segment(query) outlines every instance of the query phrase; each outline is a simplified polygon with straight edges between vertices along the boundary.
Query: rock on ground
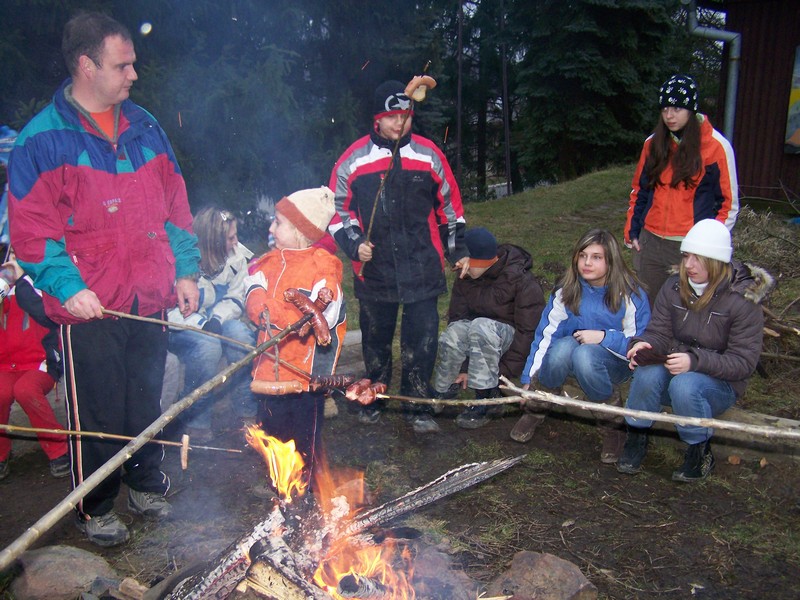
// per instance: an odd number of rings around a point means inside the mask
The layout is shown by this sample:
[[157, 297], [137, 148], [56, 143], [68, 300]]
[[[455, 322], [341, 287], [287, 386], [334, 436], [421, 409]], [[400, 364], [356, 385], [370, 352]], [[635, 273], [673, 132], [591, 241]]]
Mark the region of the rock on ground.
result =
[[504, 573], [495, 579], [487, 588], [487, 595], [492, 597], [513, 594], [515, 599], [534, 598], [541, 600], [597, 600], [598, 590], [582, 573], [576, 565], [550, 554], [525, 551], [521, 551], [514, 556], [511, 567]]
[[24, 553], [18, 560], [19, 573], [11, 584], [11, 591], [15, 600], [73, 600], [89, 590], [96, 578], [119, 579], [118, 575], [104, 559], [90, 552], [69, 546], [47, 546], [46, 547]]

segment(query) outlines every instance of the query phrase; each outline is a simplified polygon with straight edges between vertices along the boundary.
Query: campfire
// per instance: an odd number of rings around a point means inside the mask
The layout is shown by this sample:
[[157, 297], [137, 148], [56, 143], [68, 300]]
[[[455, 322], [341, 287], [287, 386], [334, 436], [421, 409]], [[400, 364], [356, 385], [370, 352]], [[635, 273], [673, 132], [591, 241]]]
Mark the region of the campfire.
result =
[[349, 470], [332, 471], [324, 460], [313, 476], [313, 494], [309, 493], [305, 465], [292, 440], [284, 442], [268, 435], [258, 427], [252, 426], [246, 430], [246, 439], [265, 459], [270, 480], [278, 496], [265, 519], [208, 564], [206, 569], [178, 581], [166, 598], [174, 600], [199, 600], [228, 597], [234, 589], [245, 584], [264, 597], [284, 600], [331, 599], [364, 599], [411, 600], [416, 597], [413, 582], [414, 547], [397, 535], [386, 535], [386, 524], [397, 517], [482, 481], [516, 464], [522, 457], [464, 465], [415, 490], [381, 506], [367, 510], [363, 474]]

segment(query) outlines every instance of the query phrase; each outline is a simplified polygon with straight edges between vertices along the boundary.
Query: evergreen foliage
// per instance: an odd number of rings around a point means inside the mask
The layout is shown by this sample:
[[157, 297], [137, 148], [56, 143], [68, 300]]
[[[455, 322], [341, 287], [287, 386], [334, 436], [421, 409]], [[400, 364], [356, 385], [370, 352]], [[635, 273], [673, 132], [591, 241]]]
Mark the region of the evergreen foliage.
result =
[[[655, 121], [654, 98], [658, 85], [673, 71], [699, 68], [710, 82], [719, 63], [718, 46], [705, 47], [698, 55], [684, 33], [679, 0], [463, 0], [375, 0], [365, 3], [354, 0], [233, 0], [227, 3], [204, 0], [4, 0], [0, 39], [0, 122], [19, 129], [47, 102], [66, 74], [60, 54], [60, 34], [67, 19], [80, 9], [102, 10], [130, 27], [136, 46], [138, 79], [131, 96], [158, 117], [174, 146], [188, 184], [194, 210], [211, 201], [240, 212], [254, 211], [260, 199], [275, 200], [298, 189], [326, 184], [334, 161], [349, 144], [369, 130], [373, 88], [387, 78], [406, 80], [427, 70], [440, 84], [415, 111], [415, 130], [441, 145], [455, 169], [460, 165], [461, 183], [466, 199], [485, 199], [491, 182], [506, 180], [503, 103], [510, 109], [511, 175], [515, 191], [542, 181], [565, 180], [609, 164], [633, 160]], [[507, 95], [503, 88], [503, 55], [507, 56]], [[150, 34], [140, 32], [142, 23], [152, 23]], [[462, 69], [459, 104], [459, 64]], [[457, 123], [461, 115], [460, 147]], [[459, 7], [462, 15], [459, 46]]]

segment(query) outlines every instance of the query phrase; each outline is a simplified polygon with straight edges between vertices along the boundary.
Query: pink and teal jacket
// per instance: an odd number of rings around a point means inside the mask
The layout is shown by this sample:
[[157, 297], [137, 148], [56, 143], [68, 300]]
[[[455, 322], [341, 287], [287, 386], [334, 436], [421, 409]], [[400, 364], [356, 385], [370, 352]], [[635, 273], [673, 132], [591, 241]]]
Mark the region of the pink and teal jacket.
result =
[[54, 96], [53, 101], [28, 124], [19, 135], [9, 161], [9, 209], [11, 242], [20, 265], [31, 275], [37, 288], [43, 291], [47, 316], [59, 323], [81, 323], [62, 307], [66, 300], [87, 287], [96, 293], [105, 308], [129, 313], [136, 298], [138, 302], [137, 314], [147, 315], [175, 306], [175, 278], [199, 272], [199, 256], [185, 185], [171, 145], [153, 115], [129, 100], [122, 102], [117, 145], [110, 143], [66, 100], [65, 89], [72, 83], [68, 78]]

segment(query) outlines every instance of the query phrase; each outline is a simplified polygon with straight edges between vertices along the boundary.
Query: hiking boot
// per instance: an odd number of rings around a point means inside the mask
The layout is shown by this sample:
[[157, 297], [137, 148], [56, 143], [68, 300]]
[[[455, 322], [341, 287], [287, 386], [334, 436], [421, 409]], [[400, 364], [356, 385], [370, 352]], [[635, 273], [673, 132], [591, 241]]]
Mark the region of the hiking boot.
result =
[[622, 453], [617, 462], [617, 471], [626, 474], [637, 474], [641, 469], [641, 464], [646, 456], [648, 443], [648, 429], [628, 427], [627, 436], [625, 441]]
[[602, 446], [600, 456], [601, 463], [606, 464], [612, 464], [617, 463], [623, 451], [626, 440], [626, 431], [623, 429], [605, 428], [601, 427], [600, 431], [602, 438]]
[[6, 460], [0, 461], [0, 480], [7, 478], [10, 474], [9, 459], [7, 458]]
[[163, 494], [155, 492], [140, 492], [129, 488], [128, 501], [128, 508], [135, 513], [149, 518], [160, 519], [165, 519], [169, 517], [172, 511], [172, 507]]
[[68, 453], [50, 461], [49, 465], [51, 476], [55, 478], [62, 478], [70, 475], [70, 462]]
[[477, 429], [489, 423], [491, 419], [488, 414], [487, 406], [470, 406], [457, 416], [456, 421], [457, 426], [464, 429]]
[[536, 429], [545, 419], [545, 414], [526, 412], [520, 418], [511, 430], [510, 435], [511, 439], [520, 443], [525, 443], [532, 439]]
[[696, 444], [689, 445], [685, 452], [683, 465], [676, 471], [672, 475], [672, 480], [683, 482], [693, 482], [705, 479], [715, 466], [715, 460], [711, 450], [709, 440]]
[[363, 407], [359, 410], [358, 419], [359, 423], [369, 425], [376, 424], [380, 420], [381, 412], [379, 409], [367, 407]]
[[[441, 400], [452, 400], [457, 399], [462, 388], [459, 384], [453, 382], [445, 392], [436, 392], [434, 399]], [[431, 406], [433, 413], [437, 415], [442, 413], [444, 411], [445, 405], [436, 403]]]
[[429, 414], [425, 413], [424, 414], [420, 414], [414, 417], [411, 422], [414, 433], [419, 434], [437, 433], [440, 431], [440, 427], [432, 417]]
[[119, 545], [128, 541], [129, 537], [129, 532], [126, 526], [112, 510], [106, 514], [88, 517], [88, 520], [84, 520], [79, 516], [77, 516], [76, 525], [78, 529], [85, 533], [89, 541], [101, 547], [109, 547]]

